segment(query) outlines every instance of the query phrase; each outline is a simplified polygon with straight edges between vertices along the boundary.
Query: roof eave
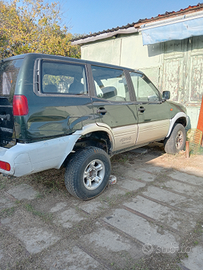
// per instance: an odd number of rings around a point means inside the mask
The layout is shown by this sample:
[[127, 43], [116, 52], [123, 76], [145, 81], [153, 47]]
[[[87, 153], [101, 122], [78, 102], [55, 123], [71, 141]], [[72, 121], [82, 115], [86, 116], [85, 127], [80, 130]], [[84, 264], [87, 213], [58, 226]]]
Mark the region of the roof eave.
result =
[[128, 27], [130, 28], [116, 30], [116, 31], [102, 33], [98, 35], [92, 36], [77, 40], [71, 42], [71, 45], [80, 45], [105, 39], [113, 37], [117, 35], [124, 34], [122, 35], [136, 33], [138, 32], [138, 29], [133, 27]]

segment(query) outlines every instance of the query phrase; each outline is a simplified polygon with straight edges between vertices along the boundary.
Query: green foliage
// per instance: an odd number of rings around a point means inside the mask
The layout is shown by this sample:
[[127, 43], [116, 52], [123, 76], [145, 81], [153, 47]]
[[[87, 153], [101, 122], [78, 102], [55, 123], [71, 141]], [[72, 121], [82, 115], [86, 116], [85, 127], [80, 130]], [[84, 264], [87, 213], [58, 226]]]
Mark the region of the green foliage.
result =
[[65, 26], [61, 27], [60, 10], [58, 3], [46, 3], [42, 0], [12, 0], [9, 4], [4, 0], [0, 0], [0, 53], [3, 57], [25, 53], [42, 53], [59, 55], [80, 58], [80, 47], [71, 45], [72, 34], [68, 33], [68, 28]]

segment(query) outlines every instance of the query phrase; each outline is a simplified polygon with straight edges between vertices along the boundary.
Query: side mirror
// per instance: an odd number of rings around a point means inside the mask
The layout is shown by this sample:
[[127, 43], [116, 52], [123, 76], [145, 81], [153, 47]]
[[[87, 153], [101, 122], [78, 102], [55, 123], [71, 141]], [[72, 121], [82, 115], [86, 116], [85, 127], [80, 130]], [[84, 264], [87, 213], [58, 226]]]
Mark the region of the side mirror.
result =
[[162, 98], [166, 100], [170, 99], [170, 91], [163, 91], [162, 96]]

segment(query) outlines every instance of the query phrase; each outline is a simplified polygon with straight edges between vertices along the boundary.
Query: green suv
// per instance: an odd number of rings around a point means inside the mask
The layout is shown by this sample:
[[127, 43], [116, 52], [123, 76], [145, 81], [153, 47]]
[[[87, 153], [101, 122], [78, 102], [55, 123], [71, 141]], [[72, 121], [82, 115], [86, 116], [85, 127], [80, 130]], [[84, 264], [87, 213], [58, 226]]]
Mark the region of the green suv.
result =
[[38, 54], [27, 54], [8, 58], [0, 61], [0, 172], [7, 175], [21, 176], [53, 168], [59, 169], [62, 165], [66, 165], [65, 182], [67, 189], [73, 196], [85, 200], [91, 199], [101, 193], [108, 183], [111, 168], [110, 159], [114, 154], [140, 147], [154, 141], [164, 141], [165, 149], [167, 153], [175, 154], [184, 148], [186, 137], [185, 128], [187, 124], [186, 110], [182, 105], [166, 100], [170, 98], [170, 91], [164, 91], [162, 96], [153, 84], [142, 72], [127, 68], [94, 62], [58, 56]]

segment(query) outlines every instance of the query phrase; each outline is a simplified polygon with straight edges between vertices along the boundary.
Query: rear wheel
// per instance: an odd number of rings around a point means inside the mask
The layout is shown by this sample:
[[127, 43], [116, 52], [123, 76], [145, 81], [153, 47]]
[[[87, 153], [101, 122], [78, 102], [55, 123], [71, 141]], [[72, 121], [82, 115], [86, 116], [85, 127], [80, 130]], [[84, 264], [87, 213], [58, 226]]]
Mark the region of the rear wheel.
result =
[[186, 140], [186, 133], [185, 129], [183, 125], [178, 123], [178, 124], [175, 125], [169, 137], [165, 141], [165, 152], [171, 154], [175, 154], [184, 149], [185, 144]]
[[88, 147], [80, 151], [76, 152], [67, 165], [66, 169], [65, 178], [65, 183], [66, 187], [70, 194], [74, 196], [83, 200], [88, 200], [97, 196], [104, 190], [108, 183], [110, 175], [111, 168], [110, 159], [106, 152], [100, 148], [94, 147]]

